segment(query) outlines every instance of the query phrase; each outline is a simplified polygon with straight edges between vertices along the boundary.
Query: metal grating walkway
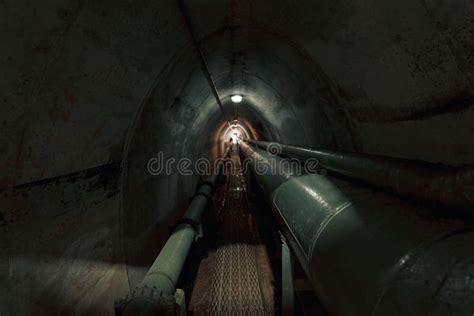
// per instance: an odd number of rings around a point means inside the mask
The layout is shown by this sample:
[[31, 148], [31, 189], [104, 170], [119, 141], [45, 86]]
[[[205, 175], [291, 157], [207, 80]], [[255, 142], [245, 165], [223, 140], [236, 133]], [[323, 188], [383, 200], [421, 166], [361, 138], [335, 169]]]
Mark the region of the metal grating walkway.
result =
[[230, 155], [235, 167], [227, 169], [227, 180], [224, 206], [218, 211], [218, 243], [213, 257], [212, 272], [208, 275], [209, 285], [205, 306], [196, 308], [203, 312], [194, 314], [219, 315], [270, 315], [274, 313], [273, 304], [273, 291], [271, 283], [271, 270], [265, 247], [260, 240], [256, 224], [248, 205], [245, 178], [241, 173], [240, 158], [235, 151]]

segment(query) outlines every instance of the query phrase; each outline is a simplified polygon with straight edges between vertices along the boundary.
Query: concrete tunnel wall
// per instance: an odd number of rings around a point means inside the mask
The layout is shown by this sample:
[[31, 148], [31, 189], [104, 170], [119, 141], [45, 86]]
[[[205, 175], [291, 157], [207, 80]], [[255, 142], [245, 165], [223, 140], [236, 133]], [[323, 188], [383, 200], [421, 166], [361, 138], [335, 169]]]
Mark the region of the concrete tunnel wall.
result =
[[[157, 252], [169, 225], [184, 209], [199, 177], [178, 175], [150, 176], [146, 170], [146, 161], [158, 152], [177, 158], [207, 156], [215, 145], [212, 136], [223, 121], [203, 74], [175, 1], [110, 1], [94, 2], [70, 0], [42, 2], [41, 6], [7, 0], [0, 4], [1, 45], [0, 60], [3, 73], [0, 83], [0, 145], [2, 149], [0, 180], [1, 278], [0, 306], [2, 315], [18, 315], [58, 313], [111, 314], [114, 299], [125, 294], [138, 281]], [[236, 109], [228, 97], [235, 92], [243, 93], [245, 100], [238, 108], [239, 116], [254, 127], [261, 138], [284, 143], [419, 159], [456, 165], [474, 162], [473, 125], [473, 23], [474, 4], [463, 1], [370, 1], [328, 0], [291, 2], [269, 1], [202, 1], [186, 3], [195, 30], [202, 40], [202, 47], [227, 112], [232, 117]]]

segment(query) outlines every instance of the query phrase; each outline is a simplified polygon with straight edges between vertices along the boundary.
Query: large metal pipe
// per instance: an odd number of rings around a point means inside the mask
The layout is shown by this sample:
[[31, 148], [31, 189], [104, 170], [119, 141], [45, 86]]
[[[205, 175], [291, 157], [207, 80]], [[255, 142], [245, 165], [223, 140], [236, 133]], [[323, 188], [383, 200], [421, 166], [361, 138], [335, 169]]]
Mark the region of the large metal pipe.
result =
[[305, 148], [247, 139], [248, 142], [275, 153], [303, 160], [311, 158], [317, 159], [319, 166], [333, 173], [359, 180], [379, 188], [436, 205], [460, 210], [467, 214], [471, 214], [474, 206], [474, 166], [453, 167], [414, 160], [372, 155], [357, 154]]
[[[207, 180], [201, 183], [183, 217], [177, 224], [171, 235], [145, 276], [140, 285], [133, 290], [126, 298], [116, 301], [115, 308], [115, 313], [122, 316], [129, 315], [175, 315], [175, 296], [177, 282], [192, 244], [195, 240], [200, 228], [200, 223], [202, 215], [210, 202], [212, 192], [223, 167], [223, 161], [219, 161], [217, 171], [213, 174], [209, 176]], [[229, 149], [227, 149], [223, 157], [227, 156]]]
[[283, 158], [271, 155], [263, 150], [241, 142], [240, 147], [258, 182], [270, 199], [274, 212], [291, 247], [309, 278], [318, 296], [331, 315], [406, 315], [410, 316], [429, 315], [472, 315], [474, 306], [474, 228], [463, 221], [433, 217], [429, 209], [408, 204], [394, 196], [364, 187], [355, 187], [352, 183], [315, 174], [310, 175], [296, 174], [291, 171], [279, 170], [278, 166], [282, 165]]

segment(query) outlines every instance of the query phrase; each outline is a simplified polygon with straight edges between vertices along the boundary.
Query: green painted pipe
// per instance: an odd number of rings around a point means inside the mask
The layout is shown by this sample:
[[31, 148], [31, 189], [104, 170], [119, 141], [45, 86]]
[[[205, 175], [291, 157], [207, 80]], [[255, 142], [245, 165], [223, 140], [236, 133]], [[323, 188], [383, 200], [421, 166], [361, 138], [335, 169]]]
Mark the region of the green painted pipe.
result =
[[276, 172], [270, 168], [264, 169], [261, 165], [281, 164], [283, 158], [271, 155], [265, 151], [242, 142], [240, 147], [259, 184], [270, 199], [274, 212], [291, 247], [311, 282], [315, 291], [330, 315], [406, 315], [410, 316], [429, 315], [472, 315], [474, 306], [474, 227], [461, 221], [434, 217], [430, 209], [406, 203], [396, 197], [364, 187], [356, 187], [352, 183], [318, 175], [295, 174], [290, 171]]
[[[217, 172], [213, 174], [204, 182], [200, 185], [199, 189], [192, 199], [192, 200], [182, 219], [173, 231], [139, 286], [136, 288], [124, 299], [117, 300], [115, 304], [115, 314], [120, 316], [131, 315], [145, 316], [146, 315], [174, 315], [175, 311], [175, 302], [174, 298], [177, 282], [180, 275], [190, 249], [196, 238], [202, 215], [210, 202], [210, 198], [219, 175], [223, 167], [223, 162], [220, 161]], [[227, 156], [229, 149], [227, 149], [223, 157]]]

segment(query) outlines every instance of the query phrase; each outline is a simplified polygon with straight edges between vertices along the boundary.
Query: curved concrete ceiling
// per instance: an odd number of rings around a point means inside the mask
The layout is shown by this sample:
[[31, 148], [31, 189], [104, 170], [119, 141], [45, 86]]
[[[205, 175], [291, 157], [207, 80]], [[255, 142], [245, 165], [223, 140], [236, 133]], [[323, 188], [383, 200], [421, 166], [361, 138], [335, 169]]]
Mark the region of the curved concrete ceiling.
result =
[[[456, 165], [472, 163], [474, 159], [473, 119], [474, 115], [474, 38], [474, 3], [461, 0], [352, 1], [348, 0], [288, 1], [278, 0], [246, 1], [212, 1], [186, 1], [193, 28], [201, 40], [201, 47], [229, 118], [237, 117], [252, 126], [260, 138], [290, 144], [411, 158]], [[224, 121], [204, 76], [176, 1], [47, 1], [37, 6], [25, 2], [5, 1], [0, 3], [1, 38], [0, 63], [3, 72], [0, 82], [0, 149], [0, 188], [10, 188], [91, 168], [121, 163], [121, 194], [102, 205], [104, 217], [97, 225], [106, 227], [115, 252], [120, 248], [117, 236], [122, 228], [129, 241], [125, 248], [139, 249], [140, 240], [149, 240], [143, 233], [166, 224], [182, 210], [198, 179], [175, 174], [152, 177], [143, 166], [158, 152], [177, 158], [187, 157], [192, 160], [211, 155], [215, 145], [215, 132]], [[71, 248], [78, 238], [72, 232], [58, 251]], [[245, 101], [236, 106], [228, 98], [235, 93], [242, 93]], [[45, 215], [41, 236], [49, 229], [50, 215]], [[32, 237], [24, 231], [11, 236], [11, 240]], [[33, 214], [38, 201], [33, 200], [28, 206]]]
[[[225, 96], [233, 80], [243, 85], [254, 101], [268, 112], [261, 112], [266, 120], [293, 121], [303, 127], [296, 129], [304, 134], [292, 136], [288, 141], [320, 145], [307, 138], [314, 137], [314, 123], [321, 115], [312, 117], [302, 113], [318, 111], [330, 97], [332, 101], [324, 111], [335, 111], [347, 119], [348, 141], [340, 143], [349, 149], [356, 139], [357, 148], [365, 152], [393, 155], [456, 164], [473, 162], [472, 144], [458, 136], [471, 132], [465, 118], [471, 115], [473, 59], [470, 53], [472, 46], [472, 4], [461, 1], [406, 1], [388, 2], [327, 1], [304, 1], [293, 4], [283, 1], [252, 2], [222, 1], [193, 2], [187, 4], [195, 30], [204, 41], [203, 49], [220, 92]], [[83, 1], [47, 3], [36, 9], [22, 3], [4, 2], [1, 12], [5, 45], [0, 58], [4, 72], [2, 80], [2, 142], [5, 153], [2, 157], [2, 187], [68, 173], [120, 159], [125, 136], [134, 115], [153, 89], [162, 91], [163, 103], [173, 104], [179, 90], [178, 86], [156, 86], [157, 78], [175, 65], [182, 69], [181, 85], [189, 84], [187, 75], [198, 67], [183, 20], [175, 2], [115, 2], [109, 6]], [[196, 107], [208, 92], [203, 78], [196, 79], [195, 95], [189, 101]], [[285, 106], [279, 115], [275, 103]], [[333, 130], [341, 130], [334, 121], [330, 121]], [[186, 65], [182, 59], [186, 53], [188, 60]], [[190, 119], [188, 112], [182, 119]], [[199, 112], [208, 111], [201, 106]]]

